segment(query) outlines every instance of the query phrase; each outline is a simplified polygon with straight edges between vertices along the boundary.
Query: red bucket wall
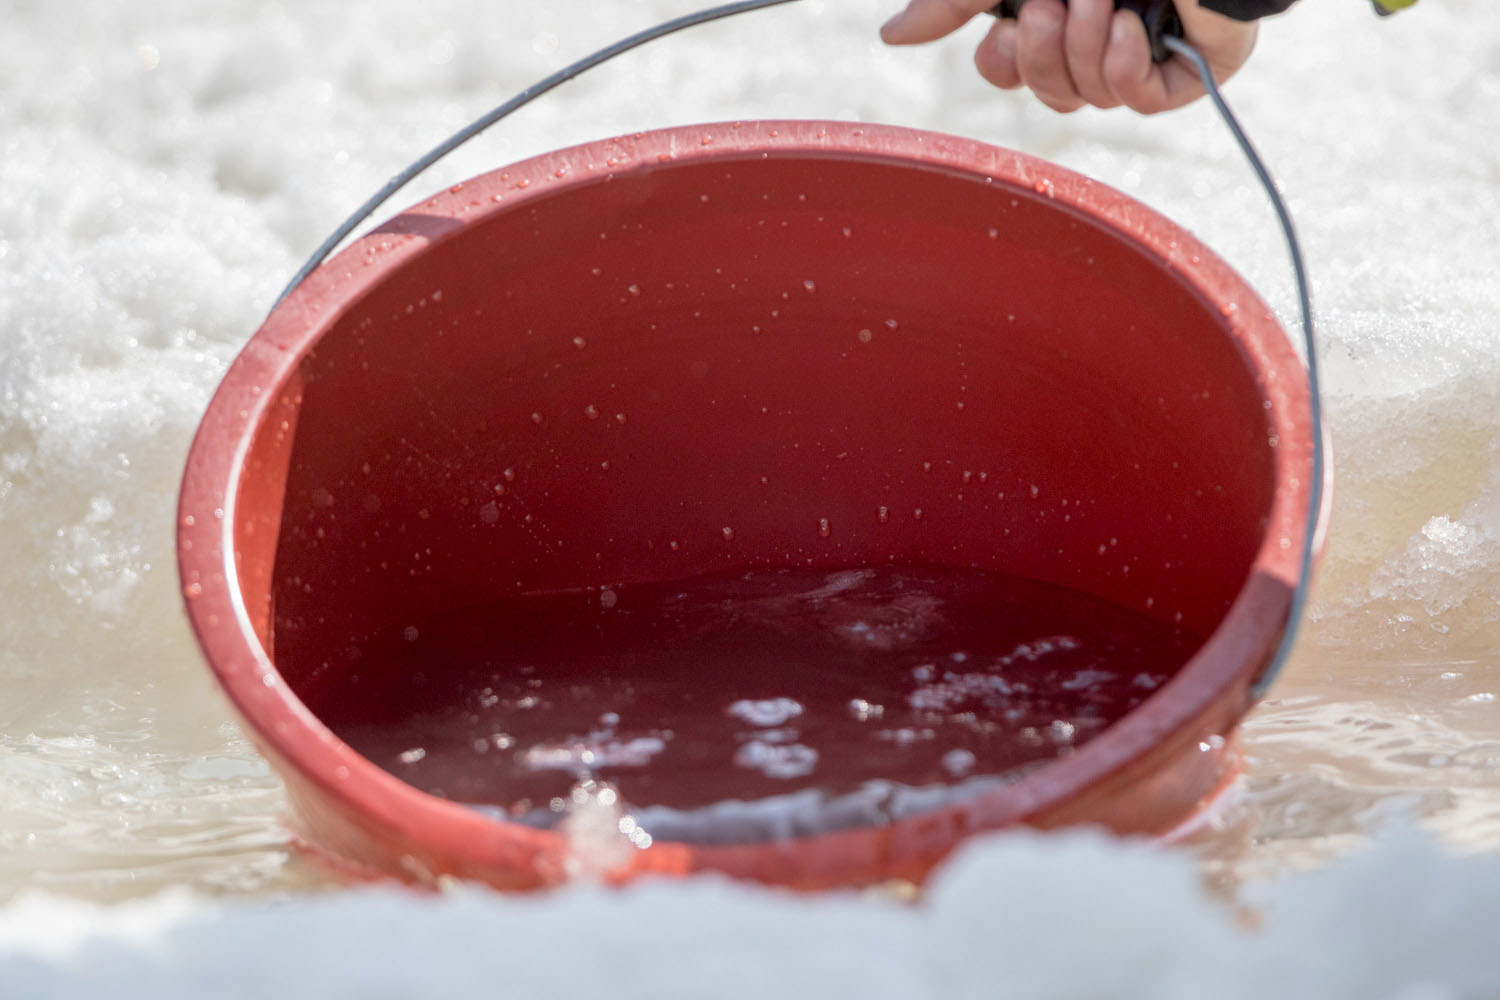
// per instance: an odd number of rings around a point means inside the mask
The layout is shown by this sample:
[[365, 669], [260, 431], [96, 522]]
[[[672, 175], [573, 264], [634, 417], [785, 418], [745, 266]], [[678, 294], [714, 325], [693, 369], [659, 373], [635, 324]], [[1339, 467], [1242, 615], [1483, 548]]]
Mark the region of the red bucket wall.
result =
[[[978, 567], [1067, 585], [1209, 634], [1246, 581], [1271, 508], [1272, 464], [1262, 397], [1219, 312], [1133, 243], [1038, 192], [911, 162], [770, 152], [710, 162], [652, 164], [504, 210], [517, 193], [499, 173], [464, 186], [489, 219], [443, 236], [453, 221], [431, 216], [432, 245], [347, 308], [301, 364], [301, 401], [285, 431], [266, 422], [250, 456], [275, 482], [289, 460], [270, 591], [276, 667], [315, 711], [319, 692], [428, 613], [522, 591], [675, 578], [738, 567], [923, 562]], [[252, 554], [239, 563], [251, 610], [267, 586]], [[401, 232], [427, 225], [408, 213]], [[253, 473], [241, 489], [268, 490]]]

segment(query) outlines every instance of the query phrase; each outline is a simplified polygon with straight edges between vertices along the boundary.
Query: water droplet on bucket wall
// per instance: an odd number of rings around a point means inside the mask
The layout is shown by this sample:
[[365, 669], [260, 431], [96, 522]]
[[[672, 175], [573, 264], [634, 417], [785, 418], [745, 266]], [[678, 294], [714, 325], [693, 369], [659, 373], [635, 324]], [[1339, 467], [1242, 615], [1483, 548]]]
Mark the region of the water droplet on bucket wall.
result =
[[831, 532], [830, 521], [826, 518], [820, 518], [818, 521], [818, 532], [820, 536], [826, 538], [830, 536]]
[[415, 626], [406, 626], [403, 631], [403, 637], [408, 642], [413, 642], [417, 641], [420, 635], [418, 628]]
[[867, 328], [865, 329], [861, 329], [858, 333], [858, 340], [862, 343], [870, 343], [873, 338], [873, 332]]
[[599, 408], [591, 403], [584, 408], [584, 415], [590, 420], [597, 420], [600, 415]]

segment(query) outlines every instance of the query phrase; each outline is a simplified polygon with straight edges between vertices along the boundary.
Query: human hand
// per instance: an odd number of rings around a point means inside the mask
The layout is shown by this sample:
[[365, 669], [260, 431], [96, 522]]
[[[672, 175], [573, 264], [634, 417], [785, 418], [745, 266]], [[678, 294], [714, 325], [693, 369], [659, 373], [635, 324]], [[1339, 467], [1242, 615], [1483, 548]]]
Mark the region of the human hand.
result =
[[[997, 20], [975, 52], [975, 64], [982, 77], [1003, 90], [1027, 86], [1048, 106], [1065, 114], [1090, 104], [1104, 109], [1124, 105], [1146, 115], [1186, 105], [1206, 93], [1195, 68], [1179, 56], [1153, 64], [1146, 32], [1140, 17], [1130, 10], [1115, 10], [1111, 0], [1026, 0], [1017, 19]], [[1204, 56], [1218, 82], [1226, 80], [1244, 64], [1256, 43], [1256, 22], [1240, 22], [1201, 7], [1198, 0], [1175, 0], [1185, 39]], [[908, 7], [881, 27], [882, 40], [895, 45], [929, 42], [949, 34], [974, 17], [991, 9], [996, 0], [910, 0]]]

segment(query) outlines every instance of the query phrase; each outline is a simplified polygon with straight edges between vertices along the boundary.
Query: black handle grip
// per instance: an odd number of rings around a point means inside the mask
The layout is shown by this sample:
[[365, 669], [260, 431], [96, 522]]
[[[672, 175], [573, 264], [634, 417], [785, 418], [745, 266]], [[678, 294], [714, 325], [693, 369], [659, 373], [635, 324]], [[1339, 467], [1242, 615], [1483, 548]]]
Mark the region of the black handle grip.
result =
[[[1168, 36], [1182, 38], [1183, 30], [1179, 15], [1171, 0], [1115, 0], [1115, 9], [1129, 9], [1139, 15], [1145, 25], [1153, 59], [1157, 62], [1165, 61], [1170, 55], [1163, 39]], [[1016, 18], [1025, 0], [1002, 0], [989, 12], [999, 18]]]

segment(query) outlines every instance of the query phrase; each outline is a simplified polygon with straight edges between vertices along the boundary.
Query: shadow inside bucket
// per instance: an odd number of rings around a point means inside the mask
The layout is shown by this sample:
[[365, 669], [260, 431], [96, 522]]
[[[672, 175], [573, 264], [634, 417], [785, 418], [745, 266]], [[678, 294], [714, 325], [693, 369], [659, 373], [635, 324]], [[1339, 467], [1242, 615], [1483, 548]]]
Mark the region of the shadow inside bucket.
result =
[[[810, 125], [720, 126], [692, 157], [669, 132], [564, 152], [454, 188], [421, 208], [465, 223], [425, 238], [392, 230], [366, 237], [267, 325], [269, 339], [312, 318], [320, 331], [286, 377], [246, 448], [234, 529], [244, 613], [290, 689], [334, 734], [413, 786], [535, 826], [552, 825], [557, 801], [584, 772], [607, 780], [668, 839], [719, 841], [727, 835], [702, 817], [718, 803], [803, 795], [797, 822], [740, 817], [743, 840], [878, 822], [1021, 777], [1085, 744], [1166, 686], [1245, 592], [1269, 524], [1276, 474], [1266, 389], [1217, 304], [1143, 242], [1071, 205], [1094, 197], [1122, 219], [1136, 210], [1059, 173], [1076, 191], [993, 182], [1036, 163], [971, 143], [960, 151], [979, 166], [920, 163], [910, 133], [842, 139], [857, 151], [823, 153]], [[1281, 621], [1270, 611], [1202, 695], [1232, 718]]]

